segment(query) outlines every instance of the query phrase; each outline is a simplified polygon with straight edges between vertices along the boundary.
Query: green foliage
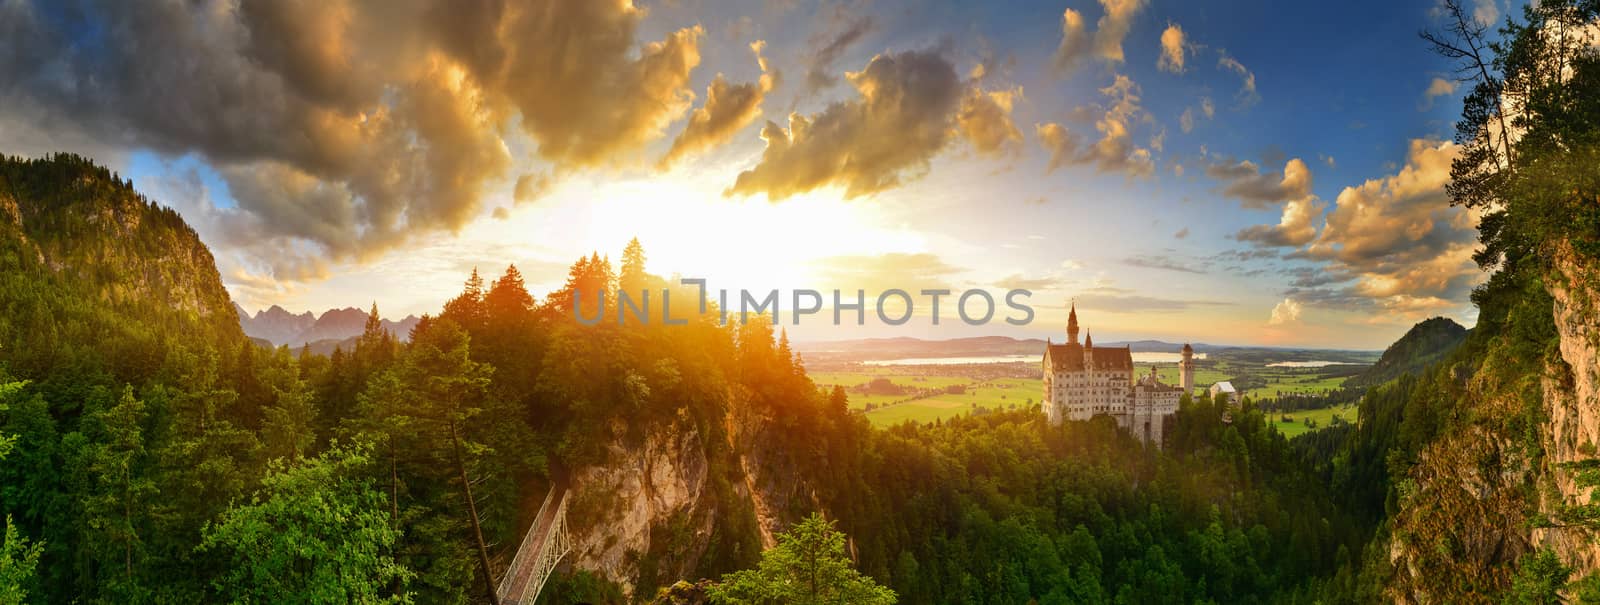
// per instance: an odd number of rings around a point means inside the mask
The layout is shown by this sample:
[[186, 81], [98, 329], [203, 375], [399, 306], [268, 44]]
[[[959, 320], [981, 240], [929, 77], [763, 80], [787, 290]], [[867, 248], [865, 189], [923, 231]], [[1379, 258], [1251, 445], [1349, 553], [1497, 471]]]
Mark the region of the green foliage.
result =
[[7, 515], [4, 527], [0, 529], [0, 605], [20, 605], [26, 602], [29, 587], [34, 581], [34, 574], [42, 549], [38, 544], [29, 544], [19, 533], [12, 519]]
[[1561, 594], [1571, 573], [1571, 569], [1565, 566], [1551, 549], [1546, 548], [1532, 552], [1523, 557], [1509, 589], [1504, 596], [1502, 602], [1508, 605], [1553, 605], [1565, 602]]
[[708, 592], [715, 603], [774, 605], [820, 605], [830, 603], [849, 603], [861, 605], [891, 605], [897, 601], [894, 591], [878, 585], [852, 568], [845, 547], [846, 537], [819, 514], [813, 513], [789, 531], [778, 536], [778, 544], [764, 553], [757, 568], [728, 574]]
[[1448, 318], [1435, 317], [1416, 324], [1404, 335], [1386, 349], [1378, 362], [1361, 374], [1350, 378], [1344, 384], [1348, 387], [1380, 385], [1403, 374], [1417, 374], [1445, 356], [1465, 339], [1467, 330]]
[[[34, 580], [34, 574], [41, 551], [41, 546], [37, 544], [30, 545], [19, 533], [12, 518], [7, 514], [4, 526], [0, 531], [0, 605], [20, 605], [27, 596], [27, 589]], [[7, 401], [23, 387], [24, 383], [0, 383], [0, 413], [7, 409]], [[0, 432], [0, 462], [7, 458], [16, 439]]]
[[272, 462], [260, 489], [247, 504], [231, 507], [205, 529], [200, 551], [224, 558], [227, 570], [214, 583], [222, 597], [236, 603], [408, 603], [412, 600], [403, 588], [412, 573], [397, 563], [392, 553], [401, 533], [391, 525], [384, 496], [369, 477], [372, 462], [370, 446], [335, 446], [317, 457], [297, 462], [282, 460]]

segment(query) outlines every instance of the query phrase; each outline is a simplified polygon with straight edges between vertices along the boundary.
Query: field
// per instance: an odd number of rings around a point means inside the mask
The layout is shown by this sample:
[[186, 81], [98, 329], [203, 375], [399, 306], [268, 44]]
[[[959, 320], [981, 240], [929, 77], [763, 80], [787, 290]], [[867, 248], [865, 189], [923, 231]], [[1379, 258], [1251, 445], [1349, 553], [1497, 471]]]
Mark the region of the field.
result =
[[[1356, 422], [1358, 414], [1358, 408], [1354, 405], [1345, 405], [1332, 407], [1290, 412], [1273, 412], [1269, 413], [1272, 420], [1272, 424], [1278, 431], [1291, 438], [1309, 431], [1330, 426], [1336, 416], [1347, 422]], [[1308, 420], [1315, 424], [1314, 427], [1307, 424]], [[1291, 420], [1284, 422], [1284, 417]]]
[[[908, 421], [932, 422], [984, 411], [1038, 406], [1044, 388], [1034, 363], [872, 366], [856, 364], [832, 364], [809, 372], [814, 382], [822, 387], [841, 386], [847, 389], [851, 409], [861, 410], [875, 426], [885, 427]], [[1256, 401], [1290, 393], [1321, 394], [1338, 389], [1345, 378], [1371, 362], [1370, 354], [1335, 352], [1288, 352], [1272, 350], [1245, 349], [1220, 351], [1197, 363], [1195, 385], [1202, 388], [1227, 379]], [[1328, 426], [1336, 413], [1348, 422], [1356, 420], [1353, 406], [1290, 413], [1293, 423], [1274, 423], [1289, 437], [1311, 430], [1303, 421], [1309, 417], [1319, 428]], [[1287, 359], [1295, 360], [1322, 359], [1351, 363], [1318, 368], [1273, 367], [1268, 364]], [[1163, 363], [1156, 368], [1161, 381], [1172, 385], [1178, 383], [1178, 367]], [[1138, 376], [1149, 372], [1149, 364], [1136, 364]], [[866, 386], [877, 380], [876, 388]]]

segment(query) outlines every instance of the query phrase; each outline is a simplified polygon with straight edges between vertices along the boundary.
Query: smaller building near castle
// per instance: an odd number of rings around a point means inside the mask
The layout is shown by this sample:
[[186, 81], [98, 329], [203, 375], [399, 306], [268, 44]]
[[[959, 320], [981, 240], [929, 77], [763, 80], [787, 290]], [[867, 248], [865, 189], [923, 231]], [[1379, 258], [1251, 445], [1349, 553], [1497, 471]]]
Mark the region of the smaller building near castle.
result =
[[1082, 345], [1078, 341], [1079, 326], [1074, 303], [1069, 315], [1066, 344], [1048, 343], [1042, 359], [1044, 384], [1043, 410], [1052, 425], [1058, 425], [1064, 420], [1086, 420], [1099, 415], [1111, 416], [1123, 430], [1129, 431], [1143, 442], [1161, 446], [1165, 421], [1176, 414], [1182, 394], [1192, 391], [1194, 374], [1193, 349], [1186, 343], [1181, 351], [1180, 386], [1168, 385], [1159, 381], [1154, 366], [1148, 375], [1136, 376], [1129, 347], [1094, 347], [1091, 334], [1086, 334]]

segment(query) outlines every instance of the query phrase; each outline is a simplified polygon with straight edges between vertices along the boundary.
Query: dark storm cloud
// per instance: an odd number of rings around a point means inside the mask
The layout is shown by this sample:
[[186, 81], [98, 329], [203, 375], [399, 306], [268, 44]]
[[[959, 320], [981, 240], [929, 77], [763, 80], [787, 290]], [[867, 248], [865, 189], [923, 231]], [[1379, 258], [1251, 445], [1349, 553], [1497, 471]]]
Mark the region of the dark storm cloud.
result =
[[512, 159], [504, 136], [515, 123], [537, 144], [537, 155], [560, 169], [590, 167], [632, 157], [690, 108], [689, 74], [699, 63], [700, 27], [678, 29], [653, 42], [636, 39], [642, 12], [623, 0], [454, 3], [430, 0], [309, 2], [256, 0], [134, 3], [88, 0], [58, 6], [24, 0], [0, 4], [0, 35], [9, 51], [0, 57], [0, 141], [31, 150], [43, 132], [60, 141], [90, 141], [109, 149], [149, 148], [169, 155], [199, 154], [225, 178], [239, 207], [219, 215], [240, 246], [277, 251], [265, 255], [285, 277], [312, 258], [363, 259], [397, 246], [417, 232], [458, 229], [480, 213], [486, 183], [504, 177]]

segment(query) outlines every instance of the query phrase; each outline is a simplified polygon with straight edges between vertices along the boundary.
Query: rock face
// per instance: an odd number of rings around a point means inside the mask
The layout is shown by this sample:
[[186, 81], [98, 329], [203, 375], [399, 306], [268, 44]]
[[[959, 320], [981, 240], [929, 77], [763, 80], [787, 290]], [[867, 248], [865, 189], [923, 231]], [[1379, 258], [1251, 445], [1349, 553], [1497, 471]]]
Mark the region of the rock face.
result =
[[663, 548], [652, 541], [658, 527], [672, 523], [697, 537], [681, 547], [673, 560], [651, 556], [663, 564], [676, 564], [687, 569], [658, 571], [679, 576], [687, 575], [709, 542], [706, 538], [715, 520], [716, 504], [705, 492], [709, 469], [705, 445], [698, 430], [684, 425], [649, 431], [640, 447], [628, 447], [619, 442], [609, 446], [607, 463], [581, 470], [573, 477], [573, 499], [567, 512], [574, 534], [573, 562], [576, 568], [594, 571], [621, 585], [628, 596], [633, 594], [641, 576], [641, 561]]
[[[1546, 288], [1554, 300], [1553, 316], [1560, 339], [1560, 356], [1566, 367], [1550, 369], [1543, 378], [1544, 402], [1548, 420], [1543, 432], [1546, 457], [1542, 468], [1551, 490], [1541, 490], [1540, 513], [1553, 514], [1562, 505], [1589, 504], [1589, 489], [1574, 485], [1572, 473], [1561, 465], [1595, 458], [1600, 439], [1600, 314], [1600, 263], [1582, 261], [1567, 248], [1558, 253], [1553, 274], [1546, 282]], [[1581, 576], [1600, 568], [1600, 548], [1591, 537], [1574, 530], [1539, 529], [1533, 535], [1536, 544], [1551, 546]]]
[[1394, 568], [1385, 593], [1390, 601], [1405, 603], [1480, 602], [1508, 586], [1519, 557], [1535, 549], [1550, 547], [1574, 570], [1574, 579], [1600, 570], [1600, 546], [1581, 529], [1556, 527], [1530, 528], [1529, 519], [1551, 519], [1565, 506], [1590, 503], [1589, 489], [1575, 484], [1568, 463], [1595, 459], [1600, 439], [1600, 266], [1599, 262], [1580, 257], [1559, 246], [1542, 283], [1553, 302], [1551, 313], [1560, 351], [1541, 360], [1531, 373], [1512, 347], [1490, 345], [1482, 358], [1460, 363], [1451, 373], [1461, 384], [1432, 385], [1425, 405], [1457, 410], [1459, 428], [1448, 430], [1423, 449], [1407, 477], [1398, 487], [1400, 502], [1392, 523], [1387, 557]]
[[772, 545], [776, 534], [789, 528], [803, 513], [818, 508], [813, 492], [802, 478], [792, 454], [772, 445], [773, 422], [757, 414], [742, 412], [736, 404], [720, 426], [708, 427], [716, 434], [708, 434], [680, 411], [678, 421], [647, 427], [642, 438], [629, 438], [620, 422], [608, 429], [617, 437], [607, 450], [606, 462], [574, 471], [568, 513], [574, 540], [571, 566], [590, 571], [622, 586], [627, 597], [654, 598], [654, 594], [635, 594], [644, 586], [665, 586], [678, 579], [704, 576], [703, 559], [715, 549], [740, 550], [752, 561], [758, 550]]

